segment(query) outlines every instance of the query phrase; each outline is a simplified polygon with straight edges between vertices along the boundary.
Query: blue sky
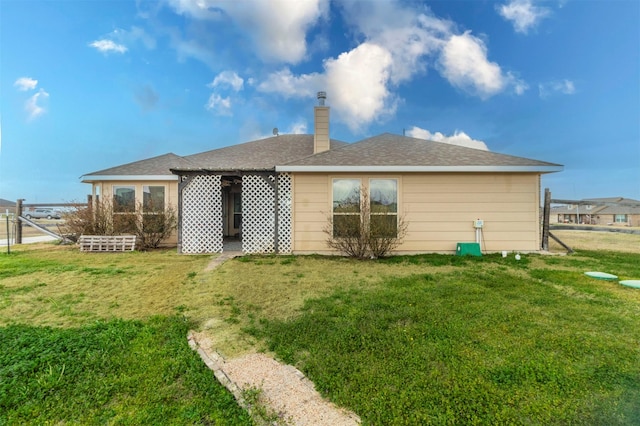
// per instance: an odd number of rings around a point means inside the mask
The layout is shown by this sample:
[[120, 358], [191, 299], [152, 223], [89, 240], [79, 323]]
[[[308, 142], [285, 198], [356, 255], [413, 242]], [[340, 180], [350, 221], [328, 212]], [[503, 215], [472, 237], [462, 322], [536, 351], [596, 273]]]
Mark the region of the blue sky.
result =
[[563, 164], [565, 171], [543, 176], [543, 187], [549, 187], [555, 199], [619, 196], [640, 199], [640, 3], [636, 1], [536, 1], [532, 0], [460, 1], [245, 0], [63, 1], [0, 0], [0, 198], [33, 202], [63, 202], [84, 200], [91, 188], [79, 180], [83, 174], [169, 152], [187, 155], [272, 135], [274, 126], [282, 133], [312, 133], [316, 91], [325, 90], [331, 110], [331, 137], [350, 142], [387, 131]]

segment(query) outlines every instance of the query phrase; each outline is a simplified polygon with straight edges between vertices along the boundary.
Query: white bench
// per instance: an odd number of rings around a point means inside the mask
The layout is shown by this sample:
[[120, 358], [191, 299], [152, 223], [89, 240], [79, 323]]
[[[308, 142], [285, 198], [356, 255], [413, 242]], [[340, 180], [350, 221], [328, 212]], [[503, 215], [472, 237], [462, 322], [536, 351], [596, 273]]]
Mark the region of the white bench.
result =
[[130, 235], [107, 236], [101, 235], [81, 235], [78, 241], [80, 247], [80, 251], [91, 252], [115, 252], [134, 251], [136, 242], [136, 235]]

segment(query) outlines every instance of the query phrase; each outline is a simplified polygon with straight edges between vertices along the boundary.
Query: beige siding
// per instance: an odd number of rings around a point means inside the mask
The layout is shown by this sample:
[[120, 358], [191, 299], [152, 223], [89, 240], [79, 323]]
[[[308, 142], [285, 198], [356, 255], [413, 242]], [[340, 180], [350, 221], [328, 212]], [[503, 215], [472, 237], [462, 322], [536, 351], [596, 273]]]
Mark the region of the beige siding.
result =
[[293, 223], [292, 236], [294, 252], [323, 252], [327, 250], [325, 242], [327, 236], [323, 231], [331, 211], [331, 202], [330, 181], [326, 174], [293, 174], [292, 179], [293, 205], [292, 210]]
[[538, 251], [540, 246], [539, 214], [540, 210], [540, 192], [539, 174], [439, 173], [374, 174], [347, 174], [295, 173], [293, 179], [294, 253], [325, 252], [327, 235], [323, 232], [331, 212], [332, 178], [359, 178], [366, 182], [371, 178], [398, 178], [398, 193], [399, 213], [408, 224], [408, 233], [397, 252], [455, 252], [457, 242], [474, 242], [476, 237], [473, 221], [478, 218], [484, 220], [481, 243], [484, 251]]
[[330, 124], [329, 119], [330, 111], [329, 107], [318, 106], [314, 108], [314, 153], [318, 153], [328, 151], [330, 148], [330, 141], [329, 128]]
[[[165, 186], [165, 200], [166, 206], [170, 206], [174, 208], [177, 214], [178, 206], [178, 181], [104, 181], [94, 183], [94, 197], [96, 193], [96, 187], [99, 187], [100, 198], [103, 200], [113, 201], [113, 186], [131, 186], [135, 187], [136, 201], [136, 205], [143, 203], [143, 186]], [[177, 232], [163, 243], [164, 246], [173, 246], [177, 245]]]

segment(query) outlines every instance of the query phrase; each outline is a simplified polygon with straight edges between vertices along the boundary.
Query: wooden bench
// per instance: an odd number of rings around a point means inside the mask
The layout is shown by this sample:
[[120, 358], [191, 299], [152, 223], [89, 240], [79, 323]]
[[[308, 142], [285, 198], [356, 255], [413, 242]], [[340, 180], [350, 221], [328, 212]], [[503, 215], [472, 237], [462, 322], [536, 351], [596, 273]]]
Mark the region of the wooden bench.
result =
[[136, 242], [136, 235], [130, 235], [107, 236], [101, 235], [81, 235], [78, 241], [80, 247], [80, 251], [91, 252], [115, 252], [134, 251]]

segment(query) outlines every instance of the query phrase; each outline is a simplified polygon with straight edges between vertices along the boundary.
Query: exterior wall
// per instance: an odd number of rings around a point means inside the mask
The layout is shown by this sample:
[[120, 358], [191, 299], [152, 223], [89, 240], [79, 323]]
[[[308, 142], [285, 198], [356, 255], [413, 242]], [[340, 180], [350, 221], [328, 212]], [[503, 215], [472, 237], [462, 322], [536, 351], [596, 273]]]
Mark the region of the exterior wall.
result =
[[[178, 181], [173, 180], [161, 181], [154, 180], [152, 181], [110, 181], [94, 182], [92, 193], [94, 200], [98, 194], [101, 200], [113, 201], [113, 186], [131, 186], [135, 187], [136, 205], [143, 204], [143, 186], [165, 186], [165, 205], [173, 207], [177, 214], [178, 206]], [[178, 239], [176, 232], [161, 245], [165, 246], [176, 246]]]
[[484, 221], [481, 243], [483, 250], [490, 252], [503, 251], [540, 251], [540, 178], [539, 174], [497, 173], [452, 173], [350, 174], [295, 173], [293, 177], [293, 253], [328, 253], [326, 243], [327, 235], [322, 231], [327, 225], [332, 206], [332, 178], [360, 178], [363, 182], [371, 178], [398, 178], [398, 213], [408, 224], [408, 232], [402, 244], [396, 251], [400, 253], [435, 252], [455, 253], [457, 242], [474, 242], [477, 236], [472, 222], [478, 218]]

